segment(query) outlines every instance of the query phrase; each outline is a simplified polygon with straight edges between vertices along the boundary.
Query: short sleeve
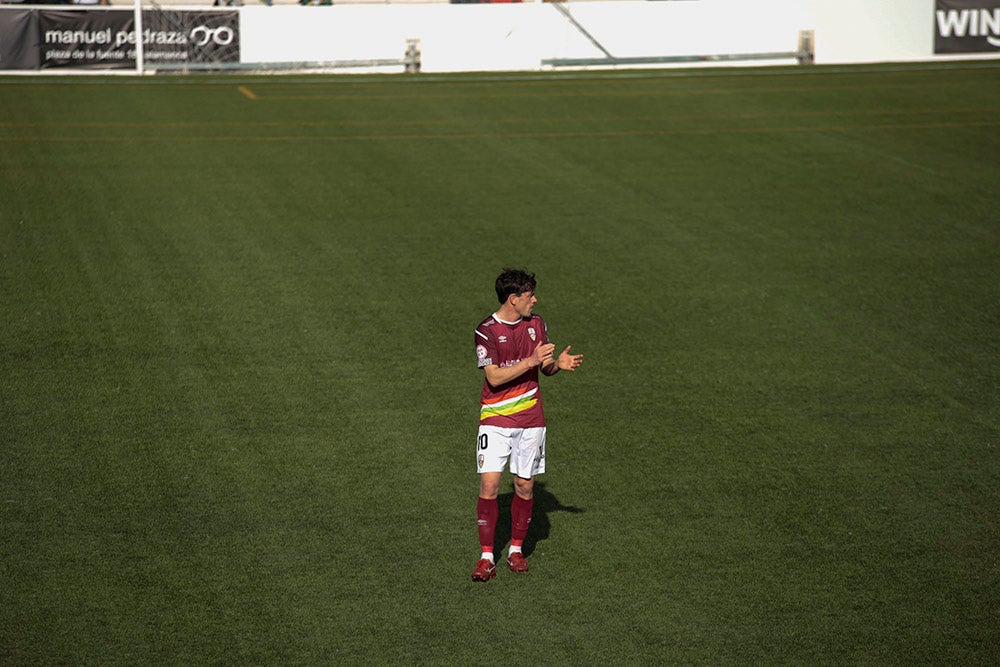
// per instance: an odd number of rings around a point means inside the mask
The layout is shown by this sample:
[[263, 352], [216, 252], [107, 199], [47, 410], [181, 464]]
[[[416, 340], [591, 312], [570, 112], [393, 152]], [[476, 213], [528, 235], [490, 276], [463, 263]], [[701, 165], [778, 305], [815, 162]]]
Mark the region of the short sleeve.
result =
[[489, 365], [493, 365], [497, 356], [496, 342], [487, 328], [485, 332], [484, 327], [480, 327], [475, 330], [475, 345], [478, 367], [483, 368]]

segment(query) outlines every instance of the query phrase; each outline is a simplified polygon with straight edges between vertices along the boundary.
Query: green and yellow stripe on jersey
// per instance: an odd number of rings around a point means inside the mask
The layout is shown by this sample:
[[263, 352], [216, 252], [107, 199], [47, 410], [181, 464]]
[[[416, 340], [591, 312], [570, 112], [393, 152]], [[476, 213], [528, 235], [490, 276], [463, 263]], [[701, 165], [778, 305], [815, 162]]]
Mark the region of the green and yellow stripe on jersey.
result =
[[497, 400], [487, 403], [484, 402], [481, 407], [481, 421], [494, 417], [501, 416], [510, 416], [527, 410], [535, 406], [538, 402], [537, 394], [538, 390], [537, 386], [529, 390], [521, 393], [501, 395]]

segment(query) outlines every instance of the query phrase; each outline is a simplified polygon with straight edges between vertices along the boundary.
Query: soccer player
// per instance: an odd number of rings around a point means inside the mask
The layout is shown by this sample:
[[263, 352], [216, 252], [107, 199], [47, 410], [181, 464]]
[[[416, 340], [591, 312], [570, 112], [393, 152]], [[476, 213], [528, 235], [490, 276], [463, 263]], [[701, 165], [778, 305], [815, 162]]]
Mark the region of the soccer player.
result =
[[574, 371], [582, 362], [582, 355], [573, 355], [569, 345], [555, 358], [555, 345], [549, 342], [545, 322], [532, 312], [537, 300], [535, 296], [535, 275], [521, 270], [507, 268], [497, 277], [495, 286], [500, 308], [476, 327], [475, 337], [478, 366], [484, 370], [477, 448], [477, 466], [480, 482], [477, 510], [477, 522], [482, 554], [472, 574], [473, 581], [487, 581], [495, 576], [494, 539], [498, 515], [498, 496], [503, 469], [507, 463], [514, 478], [514, 495], [511, 506], [512, 536], [506, 565], [514, 572], [526, 572], [529, 566], [521, 550], [532, 517], [534, 477], [545, 470], [546, 425], [539, 385], [539, 371], [550, 377], [561, 370]]

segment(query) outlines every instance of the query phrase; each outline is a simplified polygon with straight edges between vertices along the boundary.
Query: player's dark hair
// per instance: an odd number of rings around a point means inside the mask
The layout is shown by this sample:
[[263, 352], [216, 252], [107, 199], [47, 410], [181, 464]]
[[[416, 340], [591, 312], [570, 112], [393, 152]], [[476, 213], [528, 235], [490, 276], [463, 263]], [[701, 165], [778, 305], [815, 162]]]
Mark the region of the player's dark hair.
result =
[[498, 299], [501, 304], [505, 303], [510, 294], [518, 295], [527, 292], [533, 292], [536, 287], [535, 275], [524, 270], [511, 268], [505, 268], [501, 274], [497, 277], [495, 286]]

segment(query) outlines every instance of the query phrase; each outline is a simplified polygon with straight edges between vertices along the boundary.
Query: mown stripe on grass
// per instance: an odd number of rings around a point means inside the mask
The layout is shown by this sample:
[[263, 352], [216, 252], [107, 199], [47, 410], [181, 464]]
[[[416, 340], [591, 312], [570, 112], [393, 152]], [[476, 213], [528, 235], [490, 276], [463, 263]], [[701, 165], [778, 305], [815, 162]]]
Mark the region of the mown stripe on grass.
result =
[[[490, 119], [491, 123], [502, 125], [566, 124], [571, 123], [649, 122], [685, 120], [734, 120], [815, 118], [831, 116], [837, 118], [888, 116], [950, 115], [1000, 112], [1000, 106], [983, 107], [922, 109], [909, 107], [893, 109], [793, 111], [750, 113], [697, 113], [675, 114], [568, 117], [563, 116], [500, 118]], [[443, 126], [460, 124], [455, 119], [447, 118], [430, 119], [375, 119], [300, 121], [296, 120], [262, 121], [50, 121], [0, 122], [0, 127], [25, 128], [188, 128], [341, 127], [374, 126]]]
[[479, 140], [503, 138], [512, 139], [581, 138], [657, 136], [704, 136], [738, 134], [767, 134], [880, 130], [911, 130], [999, 126], [1000, 119], [984, 121], [904, 123], [884, 123], [868, 125], [831, 125], [788, 127], [725, 128], [701, 128], [646, 130], [564, 131], [556, 132], [470, 133], [333, 135], [304, 135], [248, 136], [244, 135], [171, 137], [147, 136], [58, 137], [54, 136], [19, 137], [0, 137], [0, 142], [11, 143], [54, 142], [189, 142], [210, 141], [214, 142], [237, 141], [241, 142], [314, 141], [400, 141], [423, 140]]
[[609, 89], [588, 91], [579, 89], [514, 92], [429, 92], [423, 91], [400, 93], [336, 93], [265, 95], [257, 94], [259, 101], [291, 102], [321, 101], [439, 99], [513, 99], [579, 97], [604, 98], [664, 96], [719, 95], [775, 93], [797, 93], [868, 90], [884, 90], [888, 88], [925, 89], [958, 88], [983, 85], [981, 81], [949, 81], [945, 82], [919, 82], [895, 83], [875, 82], [862, 84], [790, 86], [756, 87], [749, 89], [741, 87], [726, 87], [704, 88], [676, 86], [670, 89], [633, 87], [627, 90]]

